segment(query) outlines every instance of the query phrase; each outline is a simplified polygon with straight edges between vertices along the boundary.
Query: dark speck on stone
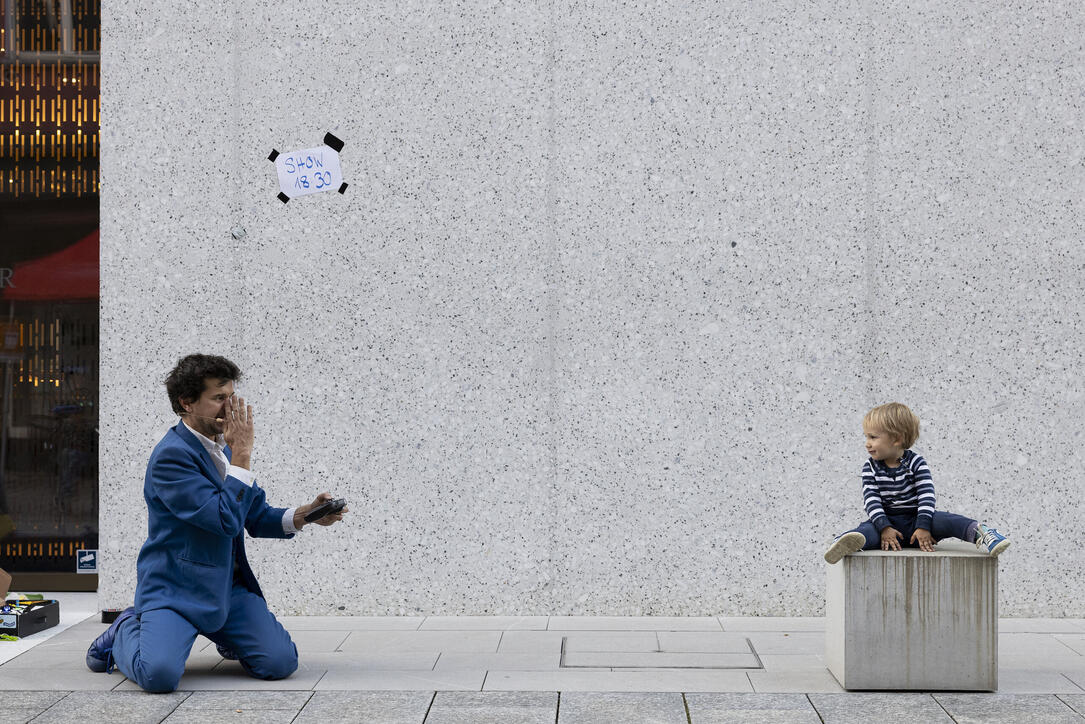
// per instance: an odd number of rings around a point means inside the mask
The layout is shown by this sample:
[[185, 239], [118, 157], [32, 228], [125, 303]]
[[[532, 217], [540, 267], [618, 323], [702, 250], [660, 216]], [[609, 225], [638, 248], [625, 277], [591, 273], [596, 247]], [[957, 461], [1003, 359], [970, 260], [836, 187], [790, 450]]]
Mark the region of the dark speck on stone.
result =
[[752, 431], [753, 429], [752, 427], [748, 427], [748, 431]]
[[731, 247], [734, 248], [737, 246], [737, 242], [732, 241], [731, 243]]

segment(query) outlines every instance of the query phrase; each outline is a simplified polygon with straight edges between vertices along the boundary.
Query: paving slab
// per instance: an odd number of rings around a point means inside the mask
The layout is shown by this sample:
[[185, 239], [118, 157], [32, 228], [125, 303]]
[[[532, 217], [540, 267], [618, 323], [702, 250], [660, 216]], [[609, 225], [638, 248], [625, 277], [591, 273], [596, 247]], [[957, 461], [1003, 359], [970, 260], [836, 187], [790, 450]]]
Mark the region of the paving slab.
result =
[[743, 670], [662, 670], [658, 669], [613, 671], [586, 669], [575, 670], [563, 669], [556, 671], [489, 671], [483, 689], [489, 691], [540, 691], [582, 692], [593, 691], [630, 692], [754, 691], [749, 680]]
[[670, 652], [699, 653], [750, 653], [750, 644], [746, 634], [740, 633], [718, 632], [674, 632], [660, 631], [658, 637], [660, 650]]
[[1082, 718], [1067, 703], [1052, 695], [974, 694], [936, 694], [932, 696], [945, 709], [957, 724], [1081, 724]]
[[291, 637], [297, 648], [299, 656], [312, 653], [327, 653], [336, 651], [349, 635], [351, 631], [336, 631], [301, 630], [291, 633]]
[[11, 691], [4, 693], [0, 700], [0, 708], [24, 708], [44, 710], [52, 706], [68, 695], [69, 691]]
[[373, 690], [429, 691], [454, 690], [464, 690], [477, 691], [482, 689], [487, 676], [486, 670], [449, 670], [440, 672], [409, 670], [402, 671], [343, 668], [328, 671], [315, 687], [317, 691], [340, 690], [354, 691]]
[[[324, 668], [315, 668], [303, 661], [299, 662], [298, 670], [289, 677], [279, 680], [263, 680], [252, 677], [245, 673], [237, 661], [220, 660], [219, 664], [211, 668], [188, 665], [177, 687], [179, 691], [211, 690], [216, 691], [276, 691], [311, 690], [326, 672]], [[130, 679], [117, 686], [117, 691], [141, 691], [140, 687]]]
[[822, 617], [717, 617], [724, 631], [778, 631], [782, 632], [805, 631], [826, 631], [826, 619]]
[[617, 652], [567, 652], [564, 659], [564, 667], [615, 668], [709, 668], [742, 669], [759, 668], [758, 659], [751, 653], [677, 653], [659, 652], [639, 653]]
[[[300, 661], [314, 668], [321, 668], [331, 671], [343, 668], [374, 670], [406, 670], [431, 671], [442, 654], [435, 652], [428, 652], [397, 654], [393, 653], [375, 654], [356, 652], [341, 652], [337, 652], [305, 655]], [[479, 656], [483, 654], [467, 654], [464, 656]]]
[[550, 616], [548, 630], [637, 631], [718, 631], [723, 629], [718, 619], [714, 617], [637, 617], [619, 616], [615, 617], [599, 616]]
[[1080, 620], [1052, 618], [1002, 618], [998, 620], [999, 633], [1029, 632], [1034, 633], [1085, 633], [1085, 629], [1081, 625]]
[[[78, 649], [58, 648], [47, 646], [38, 646], [16, 657], [5, 665], [19, 666], [24, 669], [50, 669], [57, 665], [65, 665], [82, 662], [87, 673], [93, 673], [86, 667], [87, 655], [86, 646]], [[194, 646], [189, 652], [188, 663], [201, 662], [215, 664], [223, 659], [213, 645], [208, 648], [198, 649]], [[0, 671], [7, 671], [1, 667]]]
[[271, 709], [299, 711], [312, 698], [312, 693], [307, 691], [196, 691], [188, 695], [178, 708], [180, 710], [220, 710], [225, 709], [258, 710]]
[[554, 724], [557, 715], [558, 701], [558, 692], [437, 692], [428, 715], [425, 720], [426, 724]]
[[811, 693], [809, 699], [825, 724], [866, 724], [870, 722], [906, 722], [918, 724], [955, 724], [953, 720], [933, 697], [924, 693], [838, 693], [819, 694]]
[[836, 679], [828, 670], [824, 669], [816, 671], [748, 671], [747, 674], [755, 692], [833, 693], [845, 691]]
[[471, 669], [530, 670], [556, 670], [560, 668], [561, 656], [559, 652], [546, 654], [524, 653], [485, 653], [481, 654], [459, 653], [442, 653], [436, 662], [435, 671]]
[[758, 656], [765, 671], [791, 672], [814, 671], [828, 671], [823, 655], [817, 654], [766, 654]]
[[181, 710], [175, 711], [162, 721], [162, 724], [291, 724], [297, 715], [297, 711], [273, 710], [242, 710], [227, 709], [223, 710]]
[[66, 691], [9, 691], [0, 696], [0, 724], [23, 724], [29, 721], [60, 701], [70, 693]]
[[1085, 633], [1080, 634], [1057, 634], [1053, 637], [1058, 641], [1078, 654], [1085, 654]]
[[1079, 687], [1069, 676], [1061, 672], [1030, 669], [1011, 669], [1000, 666], [998, 674], [998, 693], [1005, 694], [1069, 694], [1085, 692], [1083, 688]]
[[12, 659], [1, 667], [0, 672], [5, 672], [15, 668], [48, 669], [56, 665], [81, 661], [85, 662], [86, 650], [59, 649], [41, 646], [29, 650]]
[[508, 631], [503, 633], [497, 653], [560, 653], [563, 639], [567, 636], [567, 632], [559, 631]]
[[441, 652], [496, 652], [502, 636], [502, 631], [352, 631], [338, 648], [345, 652], [388, 653]]
[[36, 708], [10, 708], [0, 707], [0, 724], [27, 724], [36, 717], [44, 711]]
[[1085, 693], [1080, 694], [1064, 694], [1058, 695], [1058, 698], [1064, 702], [1080, 714], [1085, 715]]
[[999, 669], [1031, 669], [1047, 671], [1057, 671], [1085, 669], [1085, 658], [1061, 646], [1059, 648], [1046, 651], [1023, 652], [999, 654], [997, 661]]
[[322, 630], [375, 631], [408, 630], [417, 630], [424, 621], [426, 617], [339, 616], [277, 616], [277, 620], [290, 632], [305, 630]]
[[455, 630], [459, 631], [474, 630], [498, 630], [502, 631], [519, 630], [547, 630], [549, 617], [543, 616], [508, 617], [498, 616], [432, 616], [425, 619], [418, 630]]
[[821, 632], [769, 632], [751, 632], [747, 635], [758, 655], [767, 654], [821, 654], [825, 653], [826, 634]]
[[[1072, 670], [1065, 670], [1058, 672], [1077, 687], [1080, 691], [1085, 691], [1085, 670], [1079, 669]], [[1054, 691], [1052, 692], [1042, 692], [1045, 693], [1070, 693], [1075, 694], [1079, 692], [1075, 691], [1068, 692], [1058, 691]]]
[[70, 659], [33, 667], [18, 664], [20, 657], [0, 667], [0, 690], [30, 691], [35, 690], [82, 691], [108, 691], [124, 682], [125, 678], [119, 671], [109, 674], [92, 672], [85, 665], [85, 653], [75, 655]]
[[1022, 632], [1020, 633], [999, 633], [998, 638], [998, 651], [1000, 657], [1005, 655], [1052, 654], [1065, 656], [1082, 655], [1061, 639], [1066, 635], [1046, 633], [1034, 633]]
[[608, 632], [588, 631], [580, 632], [572, 631], [565, 635], [565, 654], [572, 652], [654, 652], [659, 651], [659, 642], [655, 631], [620, 631]]
[[681, 693], [605, 693], [601, 692], [583, 693], [562, 693], [557, 724], [612, 724], [616, 722], [636, 722], [640, 724], [687, 724], [685, 705]]
[[356, 724], [361, 721], [384, 724], [421, 724], [434, 698], [434, 691], [336, 691], [332, 692], [316, 691], [295, 720], [294, 724]]
[[93, 640], [109, 627], [99, 623], [91, 622], [78, 624], [52, 637], [35, 643], [32, 636], [22, 640], [25, 643], [34, 643], [33, 647], [26, 650], [63, 650], [75, 652], [80, 651], [85, 652]]
[[691, 724], [821, 724], [821, 720], [805, 695], [798, 694], [696, 693], [685, 694]]
[[188, 697], [188, 693], [177, 692], [152, 696], [131, 692], [106, 692], [74, 691], [47, 710], [34, 720], [35, 724], [70, 724], [74, 722], [124, 722], [128, 724], [158, 724], [167, 717]]

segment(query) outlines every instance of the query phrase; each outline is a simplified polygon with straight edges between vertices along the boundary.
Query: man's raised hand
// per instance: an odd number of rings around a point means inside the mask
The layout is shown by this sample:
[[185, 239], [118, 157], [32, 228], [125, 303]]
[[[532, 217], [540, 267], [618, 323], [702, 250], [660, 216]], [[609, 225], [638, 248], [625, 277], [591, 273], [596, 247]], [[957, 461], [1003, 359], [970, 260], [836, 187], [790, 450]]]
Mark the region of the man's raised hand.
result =
[[246, 406], [243, 398], [230, 398], [225, 401], [224, 412], [224, 430], [223, 435], [233, 454], [232, 464], [248, 469], [254, 443], [254, 431], [253, 410], [251, 405]]

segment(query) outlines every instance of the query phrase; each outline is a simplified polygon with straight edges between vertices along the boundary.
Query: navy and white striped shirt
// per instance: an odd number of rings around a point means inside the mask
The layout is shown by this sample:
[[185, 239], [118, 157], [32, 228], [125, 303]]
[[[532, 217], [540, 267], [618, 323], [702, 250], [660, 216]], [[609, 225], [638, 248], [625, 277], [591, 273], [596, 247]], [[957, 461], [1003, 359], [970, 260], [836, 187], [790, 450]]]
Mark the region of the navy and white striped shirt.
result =
[[916, 528], [931, 529], [935, 503], [935, 495], [932, 477], [926, 461], [911, 450], [905, 450], [901, 458], [901, 464], [892, 469], [870, 457], [862, 468], [862, 484], [865, 508], [871, 522], [880, 532], [891, 524], [887, 515], [903, 515], [916, 517]]

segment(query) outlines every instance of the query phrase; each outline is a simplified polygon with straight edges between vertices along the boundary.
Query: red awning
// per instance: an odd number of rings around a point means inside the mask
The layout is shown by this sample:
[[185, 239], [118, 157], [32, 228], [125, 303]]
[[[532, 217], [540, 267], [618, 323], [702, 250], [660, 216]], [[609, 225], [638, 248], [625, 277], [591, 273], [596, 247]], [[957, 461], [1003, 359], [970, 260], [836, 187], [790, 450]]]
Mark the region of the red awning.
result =
[[3, 290], [3, 298], [11, 300], [58, 300], [97, 299], [99, 295], [99, 231], [97, 230], [76, 243], [51, 255], [16, 265], [9, 283]]

